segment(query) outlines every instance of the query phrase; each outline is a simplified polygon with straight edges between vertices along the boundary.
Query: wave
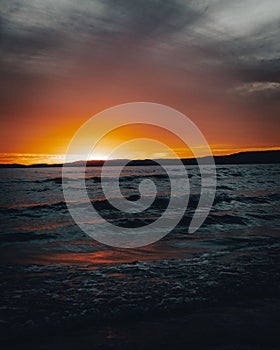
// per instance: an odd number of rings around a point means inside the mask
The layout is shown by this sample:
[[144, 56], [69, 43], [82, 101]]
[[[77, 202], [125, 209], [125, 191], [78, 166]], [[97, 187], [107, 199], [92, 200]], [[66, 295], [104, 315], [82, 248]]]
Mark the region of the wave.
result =
[[8, 208], [4, 207], [0, 207], [0, 213], [3, 214], [19, 214], [25, 211], [29, 211], [30, 212], [40, 210], [51, 210], [55, 209], [56, 210], [67, 209], [66, 202], [64, 201], [58, 201], [60, 202], [48, 203], [32, 205], [25, 205], [21, 207], [14, 208], [12, 207]]
[[[269, 203], [276, 202], [280, 200], [280, 193], [273, 193], [260, 196], [239, 195], [235, 195], [230, 193], [221, 192], [216, 194], [213, 205], [214, 206], [220, 203], [228, 203], [235, 202], [255, 204], [264, 203]], [[55, 210], [57, 211], [62, 210], [66, 210], [67, 206], [65, 200], [60, 201], [43, 203], [39, 204], [24, 205], [16, 207], [0, 207], [0, 214], [18, 214], [27, 211], [31, 212], [36, 211]], [[156, 207], [159, 208], [167, 204], [171, 195], [167, 192], [162, 192], [162, 194], [156, 196], [155, 200], [156, 202]], [[108, 200], [103, 196], [96, 198], [91, 198], [92, 204], [98, 209], [104, 208], [108, 209]], [[189, 197], [188, 207], [192, 208], [196, 207], [199, 201], [200, 197], [200, 193], [192, 193]], [[129, 193], [124, 197], [131, 201], [136, 201], [140, 198], [139, 194], [135, 193], [129, 194]], [[74, 204], [78, 207], [83, 207], [84, 203], [78, 201]], [[180, 196], [177, 196], [178, 207], [180, 207], [181, 200]], [[225, 188], [229, 187], [223, 186]]]
[[242, 203], [259, 204], [265, 203], [270, 204], [273, 202], [276, 202], [280, 200], [280, 193], [270, 193], [272, 194], [268, 194], [256, 196], [251, 196], [247, 195], [241, 196], [235, 196], [234, 199], [235, 200]]
[[238, 215], [234, 215], [226, 213], [222, 215], [215, 215], [215, 213], [211, 213], [207, 218], [205, 222], [206, 225], [214, 224], [228, 225], [228, 224], [233, 225], [242, 225], [242, 226], [247, 224], [247, 220]]
[[59, 177], [48, 178], [40, 180], [35, 180], [31, 182], [38, 183], [50, 183], [62, 185], [62, 182], [66, 183], [74, 181], [76, 181], [76, 179], [74, 178], [72, 178], [62, 177], [61, 176]]
[[[129, 182], [135, 180], [141, 180], [141, 178], [161, 179], [168, 179], [168, 176], [165, 174], [152, 174], [146, 173], [148, 174], [144, 174], [140, 173], [142, 174], [137, 174], [120, 176], [119, 179], [120, 182]], [[101, 177], [99, 176], [96, 176], [86, 179], [87, 183], [88, 182], [92, 181], [96, 183], [101, 183]], [[102, 180], [102, 182], [109, 182], [116, 181], [116, 178], [114, 177], [103, 177]], [[173, 177], [176, 178], [176, 176]]]
[[12, 233], [0, 234], [0, 243], [6, 243], [21, 242], [37, 240], [44, 240], [53, 239], [57, 237], [57, 235], [55, 234], [49, 234], [43, 233], [45, 234], [30, 232], [24, 232], [20, 233]]

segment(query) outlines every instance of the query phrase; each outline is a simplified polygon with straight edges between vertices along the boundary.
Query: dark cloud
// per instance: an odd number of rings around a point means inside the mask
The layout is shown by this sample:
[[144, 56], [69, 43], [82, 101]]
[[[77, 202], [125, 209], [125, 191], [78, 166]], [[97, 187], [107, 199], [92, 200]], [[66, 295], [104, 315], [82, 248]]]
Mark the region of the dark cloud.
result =
[[[201, 61], [206, 67], [216, 63], [226, 65], [231, 63], [230, 57], [235, 64], [248, 65], [248, 58], [252, 64], [256, 66], [256, 61], [265, 60], [271, 52], [277, 53], [279, 33], [278, 21], [269, 17], [274, 12], [266, 14], [268, 19], [250, 29], [252, 19], [249, 12], [246, 20], [249, 24], [244, 27], [244, 35], [238, 31], [238, 26], [244, 24], [239, 20], [237, 15], [243, 12], [250, 11], [251, 1], [242, 1], [238, 12], [231, 1], [206, 1], [144, 0], [121, 0], [85, 1], [81, 4], [73, 0], [57, 2], [49, 0], [33, 2], [21, 0], [8, 1], [3, 7], [1, 19], [1, 55], [3, 62], [7, 69], [19, 69], [36, 70], [37, 65], [42, 75], [45, 69], [49, 75], [54, 64], [67, 66], [67, 61], [71, 61], [71, 57], [87, 52], [97, 59], [93, 64], [99, 64], [100, 56], [113, 55], [115, 59], [122, 56], [117, 47], [123, 42], [127, 45], [127, 52], [132, 47], [140, 48], [144, 57], [152, 48], [159, 56], [164, 55], [169, 59], [178, 55], [182, 63], [195, 51], [201, 54]], [[219, 20], [219, 16], [230, 16], [232, 8], [235, 21], [225, 28], [224, 22]], [[268, 1], [266, 6], [273, 6], [276, 2]], [[181, 58], [182, 53], [187, 56]]]
[[106, 5], [106, 9], [105, 13], [108, 20], [114, 24], [114, 28], [117, 27], [124, 33], [135, 34], [138, 36], [145, 35], [159, 36], [166, 35], [179, 30], [194, 23], [197, 19], [201, 17], [201, 12], [191, 7], [186, 2], [185, 4], [171, 0], [162, 1], [160, 0], [153, 0], [147, 1], [137, 0], [133, 1], [127, 0], [108, 0], [104, 2]]
[[280, 58], [276, 59], [258, 60], [251, 62], [242, 63], [236, 68], [239, 72], [241, 79], [245, 82], [255, 82], [253, 81], [262, 82], [280, 82]]
[[35, 3], [28, 1], [10, 1], [3, 9], [1, 19], [1, 51], [2, 63], [9, 69], [17, 69], [36, 70], [36, 65], [40, 69], [40, 73], [44, 75], [44, 67], [48, 75], [52, 70], [52, 65], [56, 62], [59, 66], [66, 61], [71, 60], [71, 56], [81, 56], [84, 51], [92, 57], [96, 57], [94, 64], [99, 64], [100, 56], [113, 55], [116, 60], [117, 56], [122, 56], [119, 47], [122, 43], [126, 45], [127, 52], [133, 47], [140, 48], [143, 53], [152, 46], [156, 46], [166, 42], [169, 46], [176, 39], [169, 37], [190, 27], [204, 15], [205, 7], [195, 8], [183, 2], [168, 0], [150, 0], [146, 1], [138, 0], [131, 1], [127, 0], [84, 1], [82, 5], [75, 1], [62, 1], [59, 6], [53, 1], [39, 1]]

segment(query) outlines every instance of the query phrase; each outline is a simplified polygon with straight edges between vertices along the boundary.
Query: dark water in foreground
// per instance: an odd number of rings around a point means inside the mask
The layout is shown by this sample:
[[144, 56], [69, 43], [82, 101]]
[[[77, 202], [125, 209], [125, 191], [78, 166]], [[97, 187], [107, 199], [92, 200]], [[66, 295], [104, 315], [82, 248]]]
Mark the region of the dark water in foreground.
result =
[[[155, 338], [149, 342], [152, 348], [175, 345], [199, 343], [201, 329], [198, 323], [207, 323], [210, 328], [204, 333], [210, 344], [216, 344], [210, 324], [234, 330], [239, 346], [246, 337], [248, 348], [273, 348], [273, 327], [280, 324], [276, 311], [279, 306], [280, 220], [279, 165], [228, 166], [217, 167], [217, 193], [211, 213], [202, 227], [193, 235], [187, 235], [188, 224], [199, 199], [200, 175], [195, 167], [188, 167], [191, 185], [191, 193], [189, 207], [181, 223], [167, 237], [152, 245], [137, 249], [115, 249], [99, 244], [88, 237], [75, 225], [68, 212], [64, 201], [61, 183], [61, 170], [57, 168], [33, 169], [4, 169], [0, 171], [1, 190], [0, 213], [1, 288], [0, 329], [7, 340], [16, 337], [29, 337], [53, 335], [52, 345], [72, 347], [82, 339], [86, 339], [85, 344], [99, 348], [128, 348], [138, 338], [139, 349], [148, 345], [143, 340], [143, 335]], [[138, 196], [135, 184], [140, 177], [149, 177], [155, 180], [158, 186], [159, 203], [164, 204], [168, 198], [168, 181], [159, 167], [127, 167], [121, 182], [122, 192], [128, 197]], [[100, 168], [88, 168], [87, 173], [88, 192], [92, 200], [106, 217], [118, 224], [126, 224], [126, 215], [108, 210], [97, 176]], [[264, 336], [252, 343], [253, 337], [247, 339], [243, 328], [248, 326], [250, 317], [256, 319], [255, 332], [260, 327]], [[145, 212], [145, 217], [136, 220], [146, 222], [161, 215], [163, 209], [161, 205]], [[75, 168], [69, 168], [69, 181], [75, 177]], [[69, 341], [69, 330], [80, 332]], [[195, 335], [183, 337], [186, 329], [192, 330]], [[217, 338], [232, 339], [217, 332]], [[40, 348], [33, 338], [35, 348]], [[243, 326], [238, 314], [242, 315]], [[114, 167], [110, 176], [114, 177]]]

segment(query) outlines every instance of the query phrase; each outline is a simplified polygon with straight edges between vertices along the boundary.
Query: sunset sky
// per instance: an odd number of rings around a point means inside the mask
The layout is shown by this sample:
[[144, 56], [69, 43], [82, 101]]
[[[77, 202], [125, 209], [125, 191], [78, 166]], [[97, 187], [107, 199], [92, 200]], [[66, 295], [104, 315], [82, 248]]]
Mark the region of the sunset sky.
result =
[[[17, 163], [60, 162], [75, 131], [91, 116], [107, 108], [127, 102], [142, 101], [161, 103], [174, 108], [188, 116], [203, 132], [215, 154], [226, 154], [244, 150], [279, 149], [280, 85], [280, 1], [276, 0], [208, 0], [179, 1], [171, 0], [8, 0], [0, 2], [0, 114], [1, 118], [0, 163]], [[150, 127], [139, 129], [127, 127], [116, 131], [103, 142], [100, 158], [106, 157], [106, 146], [123, 142], [129, 137], [156, 137], [157, 131]], [[161, 137], [167, 139], [181, 157], [188, 155], [180, 141], [167, 134]], [[161, 150], [149, 153], [148, 149], [142, 153], [137, 149], [127, 150], [130, 157], [159, 157]]]

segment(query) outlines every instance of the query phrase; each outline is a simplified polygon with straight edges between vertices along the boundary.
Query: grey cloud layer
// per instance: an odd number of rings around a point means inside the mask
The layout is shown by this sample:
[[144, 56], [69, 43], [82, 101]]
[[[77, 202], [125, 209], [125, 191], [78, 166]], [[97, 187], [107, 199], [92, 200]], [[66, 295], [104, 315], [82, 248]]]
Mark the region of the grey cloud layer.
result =
[[193, 71], [200, 70], [211, 72], [220, 69], [228, 70], [232, 75], [236, 74], [241, 83], [258, 81], [279, 82], [280, 24], [280, 2], [273, 0], [266, 1], [258, 0], [227, 1], [215, 0], [210, 1], [140, 0], [107, 0], [103, 1], [47, 0], [8, 0], [0, 2], [1, 11], [0, 26], [1, 78], [24, 79], [34, 79], [37, 75], [54, 77], [74, 71], [79, 72], [84, 61], [86, 66], [81, 69], [87, 70], [106, 63], [117, 66], [123, 64], [124, 56], [139, 63], [150, 60], [165, 64], [175, 64], [179, 67]]

